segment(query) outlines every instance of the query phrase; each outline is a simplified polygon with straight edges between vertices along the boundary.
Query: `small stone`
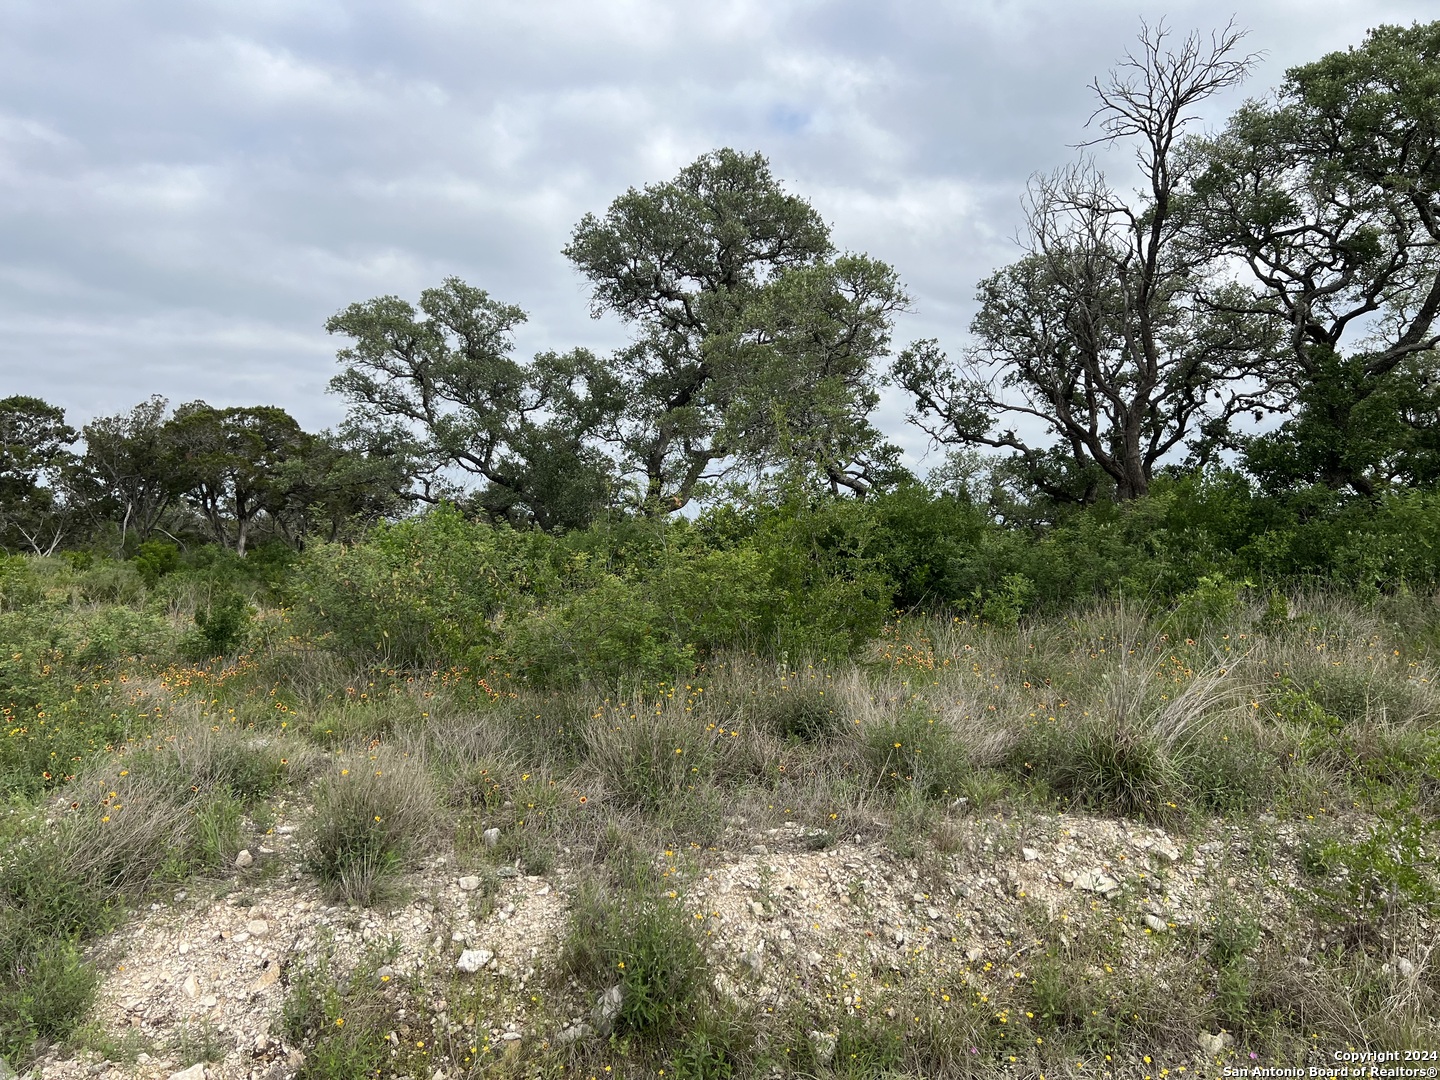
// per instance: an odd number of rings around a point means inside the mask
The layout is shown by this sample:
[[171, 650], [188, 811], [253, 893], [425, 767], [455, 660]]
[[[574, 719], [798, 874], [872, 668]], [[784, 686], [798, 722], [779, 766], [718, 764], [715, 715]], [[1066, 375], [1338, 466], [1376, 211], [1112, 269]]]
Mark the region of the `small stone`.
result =
[[177, 947], [177, 951], [180, 955], [184, 955], [188, 953], [190, 946], [188, 942], [180, 942]]
[[294, 825], [280, 825], [275, 828], [276, 835], [287, 836], [292, 834], [296, 831]]
[[1400, 957], [1397, 961], [1396, 965], [1400, 975], [1405, 978], [1412, 978], [1416, 972], [1416, 968], [1412, 961], [1405, 957]]
[[463, 950], [457, 962], [457, 968], [462, 972], [472, 974], [480, 971], [493, 960], [494, 956], [493, 952], [483, 949]]
[[750, 970], [753, 975], [759, 975], [764, 965], [764, 942], [760, 941], [755, 948], [742, 954], [741, 960]]
[[1216, 1057], [1222, 1054], [1227, 1047], [1233, 1040], [1228, 1032], [1208, 1033], [1202, 1031], [1197, 1037], [1197, 1044], [1202, 1054], [1208, 1057]]
[[1153, 914], [1146, 913], [1143, 918], [1144, 925], [1153, 932], [1160, 933], [1166, 932], [1169, 928], [1165, 920]]
[[263, 918], [247, 921], [246, 930], [251, 937], [259, 938], [267, 936], [269, 932], [268, 924]]
[[281, 968], [279, 963], [272, 960], [266, 964], [260, 976], [252, 986], [252, 991], [261, 991], [275, 985], [279, 980]]
[[829, 1066], [833, 1059], [838, 1045], [838, 1037], [834, 1034], [813, 1029], [808, 1035], [817, 1064], [823, 1067]]
[[1075, 889], [1104, 895], [1108, 899], [1118, 891], [1118, 882], [1109, 876], [1098, 870], [1091, 870], [1076, 874], [1072, 884]]
[[496, 869], [496, 876], [500, 878], [509, 879], [521, 876], [520, 870], [513, 866], [502, 866]]
[[482, 836], [483, 843], [486, 848], [492, 849], [498, 846], [500, 836], [500, 832], [499, 828], [493, 827], [483, 831]]
[[234, 866], [238, 869], [243, 869], [252, 866], [254, 862], [253, 854], [247, 849], [242, 849], [237, 855], [234, 862]]
[[557, 1045], [568, 1045], [584, 1038], [592, 1033], [592, 1029], [587, 1024], [579, 1023], [567, 1027], [558, 1033], [553, 1041]]
[[1039, 857], [1039, 852], [1033, 848], [1025, 847], [1022, 850], [1022, 856], [1025, 862], [1036, 861]]
[[502, 1041], [512, 1042], [520, 1040], [522, 1038], [522, 1034], [517, 1031], [505, 1031], [500, 1037]]
[[171, 1074], [168, 1080], [205, 1080], [205, 1067], [203, 1063], [196, 1063], [183, 1070]]
[[194, 974], [190, 974], [184, 981], [182, 987], [182, 991], [186, 997], [193, 1000], [199, 997], [199, 986], [197, 978]]
[[765, 910], [763, 903], [756, 901], [751, 901], [749, 904], [749, 909], [752, 915], [757, 916], [755, 917], [763, 916]]
[[461, 891], [470, 892], [478, 890], [481, 884], [481, 879], [477, 876], [463, 876], [458, 879], [458, 886]]
[[591, 1016], [597, 1031], [603, 1035], [607, 1035], [613, 1030], [614, 1022], [618, 1016], [624, 1001], [624, 985], [616, 984], [601, 994]]

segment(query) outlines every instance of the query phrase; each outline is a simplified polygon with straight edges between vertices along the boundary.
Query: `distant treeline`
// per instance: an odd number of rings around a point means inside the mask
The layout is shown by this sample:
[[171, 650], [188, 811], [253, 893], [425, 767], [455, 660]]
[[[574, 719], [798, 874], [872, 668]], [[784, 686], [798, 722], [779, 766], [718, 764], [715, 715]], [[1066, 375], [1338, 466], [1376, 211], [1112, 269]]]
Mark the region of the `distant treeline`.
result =
[[[1372, 590], [1436, 582], [1440, 463], [1440, 22], [1372, 30], [1361, 45], [1289, 70], [1279, 88], [1242, 106], [1215, 135], [1188, 130], [1195, 106], [1245, 77], [1252, 63], [1234, 29], [1177, 40], [1149, 28], [1125, 64], [1094, 84], [1101, 139], [1133, 149], [1143, 186], [1122, 198], [1088, 158], [1033, 181], [1027, 199], [1029, 250], [980, 284], [971, 345], [954, 361], [932, 340], [892, 351], [893, 319], [910, 304], [896, 270], [863, 254], [837, 251], [821, 214], [775, 180], [763, 156], [721, 149], [579, 221], [564, 252], [590, 286], [593, 312], [616, 314], [634, 330], [630, 344], [605, 356], [584, 348], [517, 359], [510, 334], [526, 314], [455, 278], [424, 291], [416, 305], [389, 295], [350, 305], [326, 323], [343, 341], [333, 388], [350, 406], [339, 430], [308, 434], [280, 407], [220, 408], [155, 399], [72, 430], [60, 408], [30, 396], [0, 400], [0, 546], [10, 552], [148, 558], [151, 575], [209, 542], [243, 558], [259, 544], [306, 552], [298, 578], [335, 639], [412, 661], [484, 647], [480, 625], [519, 635], [542, 608], [552, 635], [567, 619], [617, 622], [623, 609], [670, 661], [746, 634], [825, 650], [859, 640], [896, 606], [947, 605], [1002, 619], [1074, 596], [1120, 590], [1157, 599], [1314, 576]], [[945, 467], [923, 480], [910, 474], [873, 416], [886, 384], [910, 396], [913, 421], [948, 451]], [[416, 596], [448, 579], [458, 612], [414, 611], [411, 631], [367, 618], [422, 552], [429, 561], [406, 588]]]

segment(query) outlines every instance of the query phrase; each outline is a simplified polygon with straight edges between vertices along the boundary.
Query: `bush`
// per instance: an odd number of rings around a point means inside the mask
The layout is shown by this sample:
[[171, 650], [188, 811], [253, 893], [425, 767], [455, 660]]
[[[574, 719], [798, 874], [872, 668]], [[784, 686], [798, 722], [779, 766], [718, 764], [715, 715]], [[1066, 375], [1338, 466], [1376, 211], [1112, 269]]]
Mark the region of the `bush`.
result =
[[223, 788], [248, 805], [276, 791], [287, 774], [293, 771], [285, 751], [273, 741], [213, 727], [202, 723], [177, 732], [152, 761], [153, 767], [179, 790]]
[[141, 543], [132, 562], [135, 570], [147, 588], [153, 591], [162, 577], [180, 568], [180, 552], [177, 546], [170, 542], [152, 540]]
[[199, 638], [191, 650], [196, 660], [232, 654], [244, 643], [255, 612], [246, 599], [237, 592], [225, 591], [213, 597], [205, 607], [196, 609], [194, 616]]
[[437, 807], [429, 776], [420, 764], [386, 755], [369, 758], [353, 758], [349, 764], [337, 763], [321, 781], [317, 791], [310, 839], [304, 854], [305, 862], [330, 897], [366, 906], [380, 898], [387, 879], [402, 869], [408, 857], [427, 850], [436, 837]]
[[678, 898], [642, 894], [632, 881], [629, 888], [607, 890], [593, 883], [583, 884], [573, 904], [570, 929], [562, 952], [561, 969], [597, 993], [618, 984], [623, 997], [614, 1023], [617, 1036], [632, 1035], [659, 1045], [682, 1037], [709, 1008], [709, 979], [705, 955]]
[[0, 923], [0, 1057], [24, 1069], [42, 1045], [64, 1040], [83, 1022], [94, 1000], [101, 974], [84, 961], [76, 944], [67, 938], [39, 936], [14, 924], [13, 917]]
[[132, 563], [109, 560], [103, 560], [86, 569], [79, 576], [77, 584], [82, 599], [90, 603], [108, 603], [131, 604], [137, 602], [143, 594], [144, 579]]
[[968, 757], [949, 726], [919, 706], [911, 706], [867, 729], [863, 735], [868, 757], [876, 778], [881, 784], [893, 790], [909, 789], [928, 799], [955, 797], [971, 771]]
[[365, 542], [349, 547], [337, 544], [314, 545], [304, 553], [289, 589], [301, 620], [344, 655], [406, 668], [422, 667], [433, 662], [458, 663], [493, 650], [498, 639], [494, 619], [527, 592], [541, 591], [548, 572], [543, 556], [552, 542], [543, 535], [467, 522], [454, 507], [443, 506], [422, 517], [378, 527]]
[[1368, 836], [1355, 842], [1337, 839], [1313, 841], [1302, 854], [1302, 863], [1307, 872], [1323, 879], [1313, 887], [1313, 903], [1318, 914], [1340, 927], [1356, 942], [1372, 941], [1386, 932], [1397, 918], [1412, 912], [1427, 918], [1433, 915], [1438, 899], [1433, 874], [1437, 863], [1432, 838], [1440, 826], [1403, 805], [1387, 811], [1372, 827]]

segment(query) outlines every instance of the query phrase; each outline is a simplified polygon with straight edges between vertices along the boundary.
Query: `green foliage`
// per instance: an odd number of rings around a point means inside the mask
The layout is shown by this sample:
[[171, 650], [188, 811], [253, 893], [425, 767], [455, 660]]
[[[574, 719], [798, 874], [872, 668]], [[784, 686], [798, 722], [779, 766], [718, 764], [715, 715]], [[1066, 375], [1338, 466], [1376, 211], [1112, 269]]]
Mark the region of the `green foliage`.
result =
[[1311, 888], [1315, 909], [1321, 916], [1342, 927], [1358, 941], [1368, 941], [1384, 933], [1396, 918], [1409, 911], [1433, 912], [1438, 898], [1433, 873], [1436, 861], [1433, 837], [1438, 825], [1403, 804], [1383, 814], [1364, 838], [1352, 841], [1336, 838], [1313, 840], [1303, 849], [1302, 864], [1308, 873], [1321, 879]]
[[428, 776], [421, 766], [387, 756], [373, 759], [359, 758], [346, 765], [337, 764], [321, 781], [315, 793], [313, 820], [304, 856], [306, 866], [318, 879], [328, 895], [353, 903], [370, 904], [380, 897], [387, 882], [413, 855], [425, 851], [436, 837], [436, 799]]
[[826, 741], [842, 733], [846, 726], [840, 700], [833, 692], [828, 696], [822, 687], [801, 681], [799, 673], [792, 673], [777, 687], [771, 687], [751, 707], [756, 720], [778, 737], [790, 742], [813, 743]]
[[86, 963], [74, 941], [63, 938], [35, 936], [12, 926], [9, 919], [0, 920], [0, 1058], [24, 1068], [40, 1046], [64, 1040], [81, 1024], [89, 1011], [102, 976], [93, 966]]
[[253, 608], [243, 596], [235, 592], [224, 592], [212, 598], [204, 609], [197, 608], [194, 618], [198, 632], [197, 658], [229, 655], [242, 646], [255, 613]]
[[980, 613], [987, 621], [1002, 627], [1015, 627], [1030, 598], [1034, 593], [1034, 584], [1024, 574], [1012, 573], [1003, 577], [998, 588], [987, 594], [977, 592], [976, 597]]
[[1220, 624], [1234, 617], [1240, 609], [1242, 588], [1250, 586], [1249, 582], [1237, 583], [1228, 579], [1222, 574], [1207, 574], [1201, 576], [1195, 587], [1182, 594], [1164, 623], [1167, 632], [1178, 638], [1187, 638], [1199, 635], [1206, 629]]
[[181, 563], [178, 546], [168, 542], [149, 540], [140, 545], [132, 562], [147, 588], [154, 589], [160, 578], [178, 569]]
[[391, 1047], [385, 1034], [396, 1021], [394, 1008], [379, 989], [375, 971], [381, 961], [376, 954], [367, 954], [347, 978], [334, 971], [333, 945], [325, 941], [309, 963], [296, 965], [290, 976], [289, 989], [281, 1008], [281, 1025], [288, 1041], [305, 1049], [305, 1060], [298, 1077], [308, 1080], [351, 1080], [363, 1076], [372, 1076], [391, 1061]]
[[927, 799], [953, 798], [958, 794], [964, 781], [971, 771], [967, 754], [950, 727], [920, 706], [912, 706], [864, 731], [866, 753], [876, 779], [882, 785], [893, 790], [910, 790]]
[[1185, 797], [1177, 764], [1150, 729], [1122, 720], [1097, 717], [1033, 727], [1012, 752], [1009, 764], [1026, 777], [1044, 782], [1049, 791], [1080, 806], [1149, 820], [1165, 820], [1175, 817]]
[[1261, 936], [1259, 923], [1252, 912], [1233, 901], [1217, 903], [1207, 915], [1206, 928], [1209, 939], [1207, 957], [1217, 969], [1232, 967], [1238, 963], [1259, 944]]
[[[706, 959], [682, 904], [674, 897], [649, 895], [630, 882], [628, 887], [608, 890], [593, 884], [582, 885], [572, 907], [571, 925], [562, 953], [561, 966], [585, 985], [601, 991], [618, 984], [623, 995], [615, 1021], [616, 1035], [633, 1035], [659, 1046], [685, 1036], [710, 1005]], [[698, 1047], [689, 1045], [692, 1058]]]
[[365, 543], [351, 547], [334, 544], [314, 545], [306, 551], [296, 569], [292, 589], [301, 617], [329, 644], [345, 655], [379, 659], [396, 666], [417, 667], [436, 662], [456, 662], [494, 647], [497, 637], [494, 620], [527, 586], [543, 590], [547, 572], [543, 560], [544, 538], [467, 522], [454, 507], [442, 507], [420, 518], [380, 526]]

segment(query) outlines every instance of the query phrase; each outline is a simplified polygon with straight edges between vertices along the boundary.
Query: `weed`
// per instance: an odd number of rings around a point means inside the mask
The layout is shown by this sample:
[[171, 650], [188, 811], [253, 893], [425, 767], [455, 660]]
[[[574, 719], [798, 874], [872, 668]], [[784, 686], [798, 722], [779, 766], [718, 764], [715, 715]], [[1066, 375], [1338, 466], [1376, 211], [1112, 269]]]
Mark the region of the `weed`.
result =
[[949, 726], [919, 706], [903, 709], [895, 716], [867, 730], [864, 735], [867, 754], [874, 775], [881, 786], [893, 790], [912, 790], [928, 800], [954, 797], [971, 771], [968, 757]]
[[709, 1006], [706, 958], [691, 928], [692, 921], [676, 897], [648, 895], [632, 886], [606, 889], [592, 882], [581, 886], [573, 904], [570, 930], [562, 952], [561, 969], [596, 992], [617, 984], [621, 989], [621, 1002], [613, 1023], [617, 1036], [632, 1035], [659, 1045], [684, 1034]]
[[410, 855], [427, 850], [436, 837], [437, 820], [434, 793], [427, 773], [420, 764], [386, 754], [368, 757], [357, 755], [333, 766], [316, 791], [311, 837], [304, 854], [306, 864], [330, 897], [367, 905], [375, 900], [382, 883], [401, 869]]
[[1321, 917], [1344, 928], [1351, 940], [1362, 943], [1375, 940], [1401, 916], [1411, 911], [1432, 912], [1438, 898], [1432, 872], [1436, 862], [1431, 836], [1436, 832], [1437, 825], [1403, 806], [1383, 814], [1371, 827], [1368, 836], [1354, 842], [1339, 839], [1313, 840], [1303, 849], [1302, 864], [1309, 875], [1321, 879], [1311, 888], [1315, 909]]

